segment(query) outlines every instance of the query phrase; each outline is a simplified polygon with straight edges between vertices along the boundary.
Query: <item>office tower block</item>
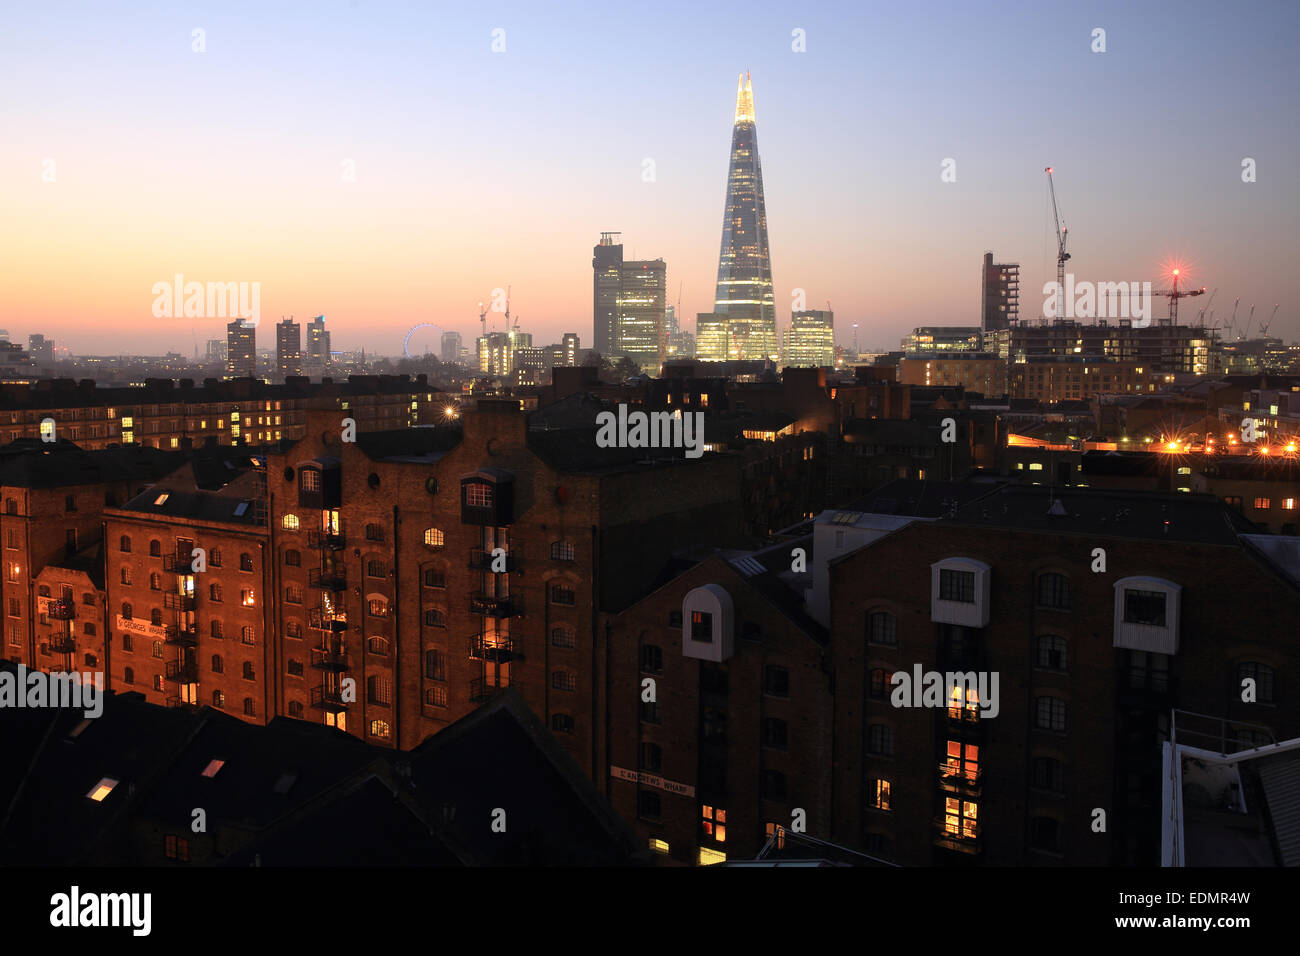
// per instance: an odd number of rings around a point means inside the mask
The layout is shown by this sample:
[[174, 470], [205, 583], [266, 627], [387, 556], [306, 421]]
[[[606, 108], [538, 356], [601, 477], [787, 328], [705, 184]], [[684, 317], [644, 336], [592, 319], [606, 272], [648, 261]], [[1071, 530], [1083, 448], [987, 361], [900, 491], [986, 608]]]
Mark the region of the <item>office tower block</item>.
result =
[[459, 361], [462, 345], [462, 337], [460, 333], [444, 331], [442, 335], [440, 357], [441, 361], [446, 364], [452, 364]]
[[227, 325], [227, 377], [255, 377], [256, 369], [255, 324], [248, 320], [238, 319]]
[[984, 255], [982, 271], [982, 327], [984, 331], [995, 331], [1009, 328], [1018, 322], [1019, 264], [997, 264], [993, 262], [993, 253], [989, 252]]
[[325, 328], [325, 317], [321, 315], [314, 318], [307, 326], [307, 356], [306, 364], [310, 374], [318, 376], [323, 374], [329, 369], [331, 362], [331, 351], [330, 334]]
[[277, 367], [280, 378], [302, 375], [301, 325], [291, 318], [279, 321], [276, 328], [276, 347]]
[[810, 310], [793, 314], [791, 325], [785, 336], [784, 365], [799, 367], [834, 367], [834, 344], [833, 312], [821, 310]]
[[733, 358], [745, 360], [776, 360], [779, 356], [763, 186], [757, 143], [752, 85], [747, 74], [741, 77], [738, 87], [715, 301], [715, 314], [726, 317]]
[[622, 235], [618, 232], [602, 232], [599, 244], [594, 248], [592, 261], [594, 298], [593, 341], [595, 350], [603, 356], [609, 356], [616, 341], [616, 329], [623, 257], [623, 248], [621, 242], [615, 240]]

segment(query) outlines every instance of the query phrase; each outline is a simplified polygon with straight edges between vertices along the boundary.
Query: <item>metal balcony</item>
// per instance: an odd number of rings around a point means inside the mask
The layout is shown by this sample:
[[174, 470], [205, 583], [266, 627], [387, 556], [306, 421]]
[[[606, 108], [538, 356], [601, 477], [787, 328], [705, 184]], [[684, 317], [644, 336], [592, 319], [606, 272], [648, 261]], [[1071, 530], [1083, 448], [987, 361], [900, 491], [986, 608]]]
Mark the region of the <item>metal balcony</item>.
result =
[[191, 662], [171, 661], [166, 663], [164, 678], [168, 682], [189, 683], [197, 682], [197, 662]]
[[519, 650], [517, 642], [508, 637], [486, 637], [482, 635], [472, 635], [469, 640], [469, 654], [470, 658], [492, 661], [504, 662], [512, 660]]
[[347, 630], [348, 624], [345, 616], [341, 616], [337, 613], [327, 613], [322, 610], [318, 609], [310, 612], [309, 619], [309, 627], [332, 633], [341, 633]]
[[[949, 817], [941, 815], [933, 819], [934, 844], [942, 848], [969, 854], [978, 854], [981, 849], [979, 842], [981, 828], [979, 823], [971, 824], [964, 820], [950, 830]], [[954, 828], [959, 832], [951, 832]]]
[[75, 606], [74, 602], [52, 601], [47, 606], [47, 615], [50, 620], [71, 620], [75, 618]]
[[173, 592], [165, 592], [163, 596], [164, 607], [168, 609], [186, 611], [193, 611], [196, 606], [196, 600], [193, 594], [185, 594]]
[[519, 560], [514, 553], [508, 551], [504, 556], [504, 569], [500, 571], [493, 571], [493, 555], [490, 549], [475, 548], [470, 550], [468, 567], [473, 570], [487, 571], [495, 573], [505, 573], [517, 571], [519, 567]]
[[349, 669], [349, 661], [347, 651], [342, 648], [311, 648], [311, 667], [336, 672], [342, 672]]
[[51, 637], [48, 642], [48, 646], [51, 653], [65, 654], [75, 652], [76, 648], [76, 644], [75, 639], [68, 635], [57, 635]]
[[165, 627], [165, 644], [181, 646], [195, 646], [198, 642], [198, 630], [196, 624], [174, 624]]
[[165, 705], [170, 708], [174, 708], [197, 709], [197, 704], [192, 702], [188, 702], [179, 696], [169, 696], [165, 698]]
[[184, 574], [193, 573], [193, 560], [191, 556], [187, 554], [176, 553], [163, 556], [163, 567], [165, 571], [170, 572]]
[[978, 796], [982, 789], [982, 769], [968, 765], [964, 767], [944, 762], [939, 764], [937, 770], [940, 786], [946, 790], [973, 796]]
[[309, 573], [309, 586], [315, 588], [333, 592], [340, 592], [347, 589], [347, 580], [345, 568], [330, 568], [328, 569], [312, 569]]
[[978, 707], [947, 707], [947, 719], [951, 722], [959, 724], [976, 725], [979, 721], [979, 711]]
[[311, 705], [314, 709], [318, 709], [333, 713], [344, 712], [347, 708], [347, 704], [343, 701], [341, 690], [336, 688], [329, 688], [322, 685], [312, 688], [311, 694]]
[[470, 595], [469, 604], [470, 613], [496, 618], [506, 618], [520, 615], [520, 609], [510, 597], [499, 597], [482, 592], [475, 592]]
[[516, 680], [506, 684], [497, 684], [494, 679], [476, 678], [470, 681], [469, 697], [472, 703], [481, 703], [489, 700], [509, 687], [514, 687], [516, 691], [522, 693], [522, 684]]
[[333, 550], [342, 550], [346, 545], [346, 536], [341, 533], [332, 533], [321, 531], [308, 531], [308, 544], [310, 548]]

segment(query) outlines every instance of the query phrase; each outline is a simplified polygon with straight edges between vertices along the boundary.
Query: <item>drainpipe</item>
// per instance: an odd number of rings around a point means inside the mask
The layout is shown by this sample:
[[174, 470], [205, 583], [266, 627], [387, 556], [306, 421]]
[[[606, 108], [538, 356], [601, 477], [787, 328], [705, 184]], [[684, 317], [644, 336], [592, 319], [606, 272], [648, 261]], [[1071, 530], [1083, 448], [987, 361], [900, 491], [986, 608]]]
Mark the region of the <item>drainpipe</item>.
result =
[[[393, 599], [392, 603], [393, 635], [394, 685], [396, 689], [393, 711], [393, 730], [395, 749], [402, 750], [401, 721], [403, 698], [401, 692], [402, 645], [400, 639], [400, 587], [399, 506], [395, 504], [393, 508], [393, 569]], [[421, 696], [420, 703], [422, 708], [423, 701]], [[361, 649], [364, 656], [365, 647]]]

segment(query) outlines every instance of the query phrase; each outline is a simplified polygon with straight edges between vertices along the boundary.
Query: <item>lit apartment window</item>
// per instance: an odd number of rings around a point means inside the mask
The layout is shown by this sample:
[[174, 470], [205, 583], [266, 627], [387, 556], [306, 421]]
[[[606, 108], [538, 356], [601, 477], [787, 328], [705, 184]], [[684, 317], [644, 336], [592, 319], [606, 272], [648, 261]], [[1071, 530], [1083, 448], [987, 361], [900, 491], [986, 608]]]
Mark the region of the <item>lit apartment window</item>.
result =
[[87, 795], [88, 798], [96, 802], [102, 802], [113, 790], [118, 785], [119, 781], [113, 778], [103, 777]]
[[212, 707], [219, 709], [223, 709], [225, 705], [225, 696], [223, 692], [219, 690], [215, 690], [212, 695]]
[[429, 547], [436, 548], [441, 548], [445, 546], [445, 538], [443, 530], [435, 528], [427, 528], [424, 533], [424, 544]]
[[1284, 498], [1282, 501], [1282, 508], [1285, 510], [1296, 510], [1296, 498]]
[[709, 642], [713, 641], [713, 629], [712, 614], [704, 611], [691, 611], [691, 638], [696, 641]]
[[977, 745], [954, 740], [947, 741], [946, 761], [944, 769], [944, 776], [949, 780], [953, 780], [963, 777], [973, 782], [978, 776], [978, 759], [979, 749]]
[[300, 524], [299, 517], [291, 513], [283, 516], [282, 521], [282, 528], [285, 530], [295, 531], [299, 530]]
[[1257, 510], [1268, 510], [1271, 506], [1271, 499], [1267, 497], [1256, 497], [1254, 500], [1254, 508]]
[[373, 720], [370, 724], [370, 736], [383, 739], [387, 739], [390, 735], [390, 726], [386, 721], [380, 720]]
[[304, 468], [299, 471], [300, 479], [300, 489], [305, 492], [319, 492], [321, 489], [321, 475], [319, 471], [313, 468]]
[[875, 778], [873, 782], [873, 807], [878, 810], [887, 811], [891, 810], [891, 782], [882, 778]]
[[961, 800], [957, 798], [947, 797], [945, 801], [945, 829], [948, 834], [967, 839], [973, 839], [978, 836], [978, 806], [974, 802]]
[[702, 807], [702, 829], [705, 837], [719, 843], [726, 843], [726, 810], [706, 805]]

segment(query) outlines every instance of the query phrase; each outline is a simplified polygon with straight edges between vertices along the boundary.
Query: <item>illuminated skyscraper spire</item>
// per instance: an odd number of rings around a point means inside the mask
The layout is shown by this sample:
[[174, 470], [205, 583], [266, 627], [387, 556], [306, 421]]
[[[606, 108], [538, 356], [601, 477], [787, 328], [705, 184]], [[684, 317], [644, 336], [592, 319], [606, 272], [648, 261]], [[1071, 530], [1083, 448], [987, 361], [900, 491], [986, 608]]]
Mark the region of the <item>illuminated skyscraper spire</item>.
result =
[[761, 166], [758, 154], [752, 86], [748, 73], [739, 78], [715, 302], [715, 314], [726, 319], [727, 358], [747, 360], [779, 359]]

